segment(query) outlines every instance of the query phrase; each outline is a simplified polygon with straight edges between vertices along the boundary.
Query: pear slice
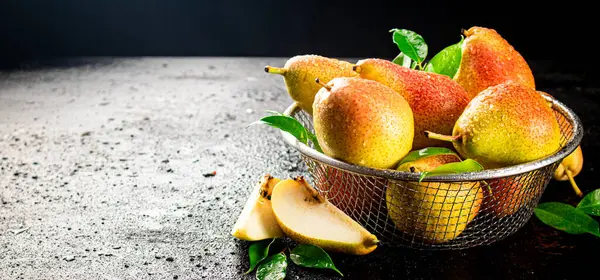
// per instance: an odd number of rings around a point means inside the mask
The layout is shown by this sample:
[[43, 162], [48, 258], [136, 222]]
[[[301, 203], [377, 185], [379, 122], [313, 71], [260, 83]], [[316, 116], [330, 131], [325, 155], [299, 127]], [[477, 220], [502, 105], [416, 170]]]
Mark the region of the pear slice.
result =
[[358, 255], [365, 255], [375, 250], [379, 242], [376, 236], [372, 234], [335, 206], [331, 204], [306, 182], [303, 177], [299, 176], [295, 180], [291, 179], [283, 180], [276, 185], [272, 194], [272, 208], [278, 223], [285, 234], [296, 242], [318, 246], [327, 251]]
[[249, 241], [254, 241], [285, 236], [276, 220], [272, 210], [270, 198], [274, 187], [280, 180], [271, 176], [270, 174], [265, 174], [255, 187], [253, 191], [250, 195], [245, 205], [232, 230], [231, 234], [236, 238]]

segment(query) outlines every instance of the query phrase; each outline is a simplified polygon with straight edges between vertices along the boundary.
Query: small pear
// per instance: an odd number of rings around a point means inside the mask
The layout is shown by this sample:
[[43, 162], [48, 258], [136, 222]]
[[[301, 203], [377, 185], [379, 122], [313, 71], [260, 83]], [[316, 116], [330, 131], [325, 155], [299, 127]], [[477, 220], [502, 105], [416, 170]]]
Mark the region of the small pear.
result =
[[[410, 235], [429, 243], [443, 243], [454, 239], [463, 232], [468, 224], [477, 216], [483, 197], [479, 182], [458, 182], [454, 183], [432, 182], [411, 183], [405, 182], [390, 182], [386, 192], [386, 203], [390, 217], [398, 229]], [[416, 172], [430, 171], [443, 164], [462, 161], [456, 156], [452, 155], [436, 155], [418, 159], [415, 161], [403, 163], [396, 170]]]
[[325, 199], [300, 176], [293, 180], [287, 179], [280, 182], [275, 186], [272, 196], [272, 205], [275, 216], [281, 228], [287, 236], [299, 243], [310, 244], [320, 247], [327, 251], [358, 255], [365, 255], [375, 250], [379, 242], [376, 236], [370, 233], [363, 227]]
[[362, 78], [377, 81], [391, 88], [403, 96], [409, 104], [413, 112], [414, 118], [414, 137], [412, 149], [419, 149], [434, 146], [444, 146], [451, 147], [451, 144], [425, 137], [423, 132], [427, 129], [450, 134], [456, 121], [468, 103], [470, 98], [464, 89], [456, 82], [444, 75], [409, 69], [384, 59], [364, 59], [358, 61], [354, 69], [359, 73]]
[[431, 138], [453, 142], [455, 148], [463, 158], [474, 159], [487, 169], [497, 168], [524, 163], [546, 157], [557, 151], [560, 147], [561, 131], [552, 109], [544, 98], [532, 88], [513, 82], [507, 82], [484, 90], [472, 99], [456, 122], [452, 137], [426, 131], [427, 136]]
[[316, 137], [324, 153], [330, 157], [344, 161], [351, 164], [383, 169], [394, 168], [399, 161], [411, 150], [414, 133], [413, 113], [409, 105], [403, 97], [389, 87], [375, 81], [359, 78], [340, 77], [332, 80], [326, 84], [319, 81], [323, 87], [316, 95], [313, 106], [313, 120]]
[[315, 55], [299, 55], [288, 59], [283, 68], [268, 66], [264, 67], [267, 73], [278, 74], [283, 76], [289, 94], [292, 99], [297, 102], [298, 106], [312, 116], [312, 107], [315, 95], [321, 87], [313, 82], [318, 78], [325, 83], [336, 77], [356, 77], [359, 75], [352, 70], [353, 64], [346, 61]]
[[578, 146], [575, 151], [570, 154], [562, 160], [558, 167], [555, 171], [553, 177], [556, 180], [561, 181], [565, 181], [569, 180], [573, 189], [578, 197], [582, 197], [583, 194], [575, 182], [574, 177], [578, 175], [582, 169], [583, 165], [583, 157], [582, 150], [580, 146]]
[[462, 54], [460, 66], [454, 78], [468, 93], [470, 98], [474, 97], [480, 92], [492, 86], [512, 81], [535, 89], [535, 82], [533, 74], [526, 61], [517, 50], [504, 39], [496, 30], [476, 26], [462, 32], [465, 37], [462, 47]]
[[274, 187], [280, 180], [266, 173], [255, 186], [246, 203], [231, 232], [233, 236], [239, 239], [249, 241], [254, 241], [285, 236], [276, 220], [271, 205], [271, 194]]

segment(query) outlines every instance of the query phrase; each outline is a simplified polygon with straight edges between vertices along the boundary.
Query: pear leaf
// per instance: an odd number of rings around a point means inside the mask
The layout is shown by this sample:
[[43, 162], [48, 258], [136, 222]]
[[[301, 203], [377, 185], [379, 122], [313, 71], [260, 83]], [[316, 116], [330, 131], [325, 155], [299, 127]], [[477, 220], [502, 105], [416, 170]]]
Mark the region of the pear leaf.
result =
[[255, 242], [250, 245], [249, 250], [249, 258], [250, 266], [249, 270], [245, 272], [245, 275], [249, 273], [262, 261], [268, 256], [269, 249], [271, 245], [275, 240], [275, 238], [271, 239], [268, 239]]
[[557, 202], [548, 202], [539, 204], [534, 211], [534, 215], [544, 223], [556, 229], [572, 234], [578, 234], [589, 233], [594, 235], [600, 237], [600, 231], [598, 222], [593, 219], [580, 209], [574, 207], [568, 204]]
[[438, 155], [456, 155], [458, 158], [458, 155], [450, 149], [442, 147], [427, 147], [429, 148], [424, 148], [419, 150], [413, 151], [406, 155], [398, 164], [398, 166], [399, 166], [407, 162], [410, 162], [415, 161], [421, 158]]
[[429, 176], [449, 174], [454, 174], [458, 173], [482, 171], [484, 168], [476, 161], [472, 159], [467, 159], [460, 162], [454, 162], [441, 165], [434, 169], [430, 171], [426, 171], [422, 173], [419, 179], [420, 183], [425, 177]]
[[261, 280], [282, 280], [286, 277], [287, 262], [287, 258], [285, 254], [280, 252], [271, 256], [263, 261], [258, 267], [256, 274], [256, 279]]
[[280, 113], [273, 111], [267, 111], [272, 115], [261, 118], [260, 120], [247, 125], [247, 127], [256, 124], [265, 124], [277, 128], [286, 132], [290, 134], [303, 144], [308, 145], [308, 139], [314, 144], [316, 150], [322, 153], [322, 150], [315, 135], [306, 129], [299, 121], [292, 117], [284, 115]]
[[462, 45], [465, 37], [462, 37], [460, 42], [447, 47], [434, 56], [429, 62], [425, 68], [425, 72], [431, 72], [441, 74], [453, 78], [458, 70], [461, 62], [462, 54]]
[[418, 64], [420, 64], [424, 61], [427, 56], [428, 51], [428, 47], [424, 40], [422, 36], [412, 31], [404, 29], [393, 29], [389, 31], [393, 33], [393, 42], [396, 43], [401, 52], [406, 56], [407, 56]]
[[413, 64], [413, 60], [409, 57], [405, 55], [403, 55], [405, 54], [401, 52], [391, 61], [394, 63], [400, 65], [404, 67], [411, 68], [412, 64]]
[[581, 200], [577, 206], [577, 208], [590, 215], [599, 216], [600, 216], [600, 189], [597, 189], [589, 193]]
[[321, 248], [313, 245], [307, 244], [300, 244], [290, 251], [290, 256], [291, 260], [297, 265], [311, 268], [321, 268], [330, 269], [336, 272], [341, 276], [344, 276], [335, 266], [332, 260], [328, 254]]

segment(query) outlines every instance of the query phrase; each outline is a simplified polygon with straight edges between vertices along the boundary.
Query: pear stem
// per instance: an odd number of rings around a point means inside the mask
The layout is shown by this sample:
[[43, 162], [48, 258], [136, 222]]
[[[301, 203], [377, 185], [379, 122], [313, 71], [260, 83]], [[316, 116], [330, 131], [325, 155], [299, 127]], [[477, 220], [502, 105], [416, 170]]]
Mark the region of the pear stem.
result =
[[428, 131], [424, 131], [424, 133], [427, 138], [444, 141], [453, 142], [458, 142], [461, 137], [461, 135], [457, 135], [453, 136], [439, 134]]
[[358, 65], [354, 65], [352, 69], [354, 71], [358, 73], [360, 73], [362, 70], [360, 66]]
[[264, 71], [271, 74], [275, 74], [284, 75], [286, 73], [286, 69], [284, 68], [280, 68], [268, 66], [265, 66]]
[[317, 78], [316, 77], [315, 81], [318, 85], [319, 84], [325, 88], [329, 91], [331, 90], [331, 86], [330, 86], [325, 83], [319, 80], [321, 79]]
[[583, 194], [577, 185], [574, 179], [571, 171], [567, 169], [565, 169], [566, 174], [571, 184], [571, 185], [577, 196], [582, 197], [583, 195]]

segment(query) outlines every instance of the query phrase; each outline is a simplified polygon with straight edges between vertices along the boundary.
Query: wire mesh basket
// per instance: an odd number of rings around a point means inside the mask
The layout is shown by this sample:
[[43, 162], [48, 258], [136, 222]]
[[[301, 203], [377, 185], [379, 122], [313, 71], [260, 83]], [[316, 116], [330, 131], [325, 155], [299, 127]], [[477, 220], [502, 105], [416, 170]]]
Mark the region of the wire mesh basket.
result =
[[[380, 239], [382, 246], [422, 249], [461, 249], [493, 243], [515, 233], [529, 220], [555, 170], [562, 159], [575, 150], [583, 136], [581, 122], [573, 111], [552, 97], [545, 97], [551, 104], [561, 129], [561, 149], [549, 156], [535, 161], [508, 167], [474, 172], [426, 177], [420, 184], [418, 173], [370, 168], [351, 164], [329, 157], [300, 142], [288, 133], [281, 132], [285, 142], [298, 150], [310, 174], [309, 179], [320, 194]], [[314, 134], [312, 118], [293, 103], [284, 114], [295, 118]]]

